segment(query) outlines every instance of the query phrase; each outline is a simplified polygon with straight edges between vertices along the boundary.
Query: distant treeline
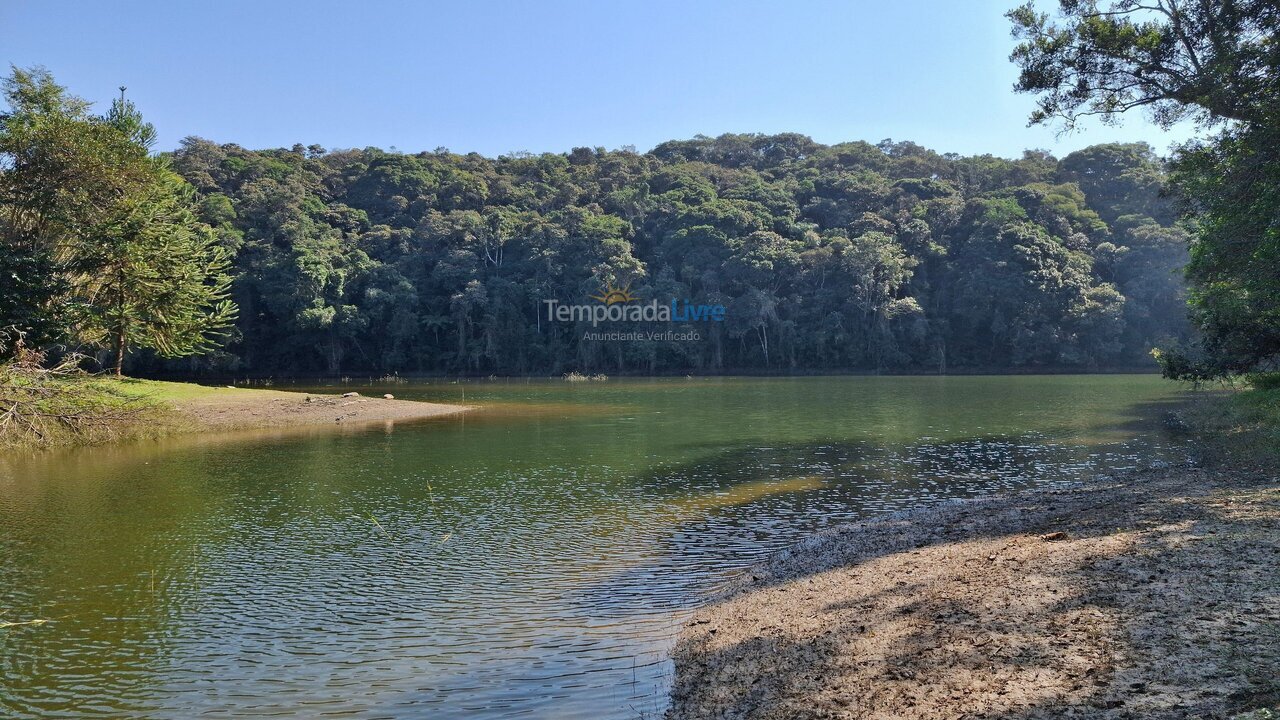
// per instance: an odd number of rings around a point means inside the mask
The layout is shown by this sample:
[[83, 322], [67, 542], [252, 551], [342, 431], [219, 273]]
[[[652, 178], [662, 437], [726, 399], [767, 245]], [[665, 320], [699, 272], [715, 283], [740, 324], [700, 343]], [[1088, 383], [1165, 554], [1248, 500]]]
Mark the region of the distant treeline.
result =
[[[577, 148], [566, 154], [459, 155], [442, 150], [410, 155], [373, 149], [329, 151], [317, 146], [257, 151], [190, 138], [171, 156], [172, 167], [197, 190], [199, 212], [233, 254], [233, 296], [240, 314], [221, 352], [167, 362], [141, 352], [132, 359], [135, 370], [227, 374], [449, 373], [556, 374], [572, 371], [638, 373], [835, 371], [929, 372], [967, 369], [1102, 368], [1151, 364], [1150, 349], [1184, 339], [1188, 331], [1182, 275], [1189, 239], [1163, 197], [1164, 165], [1146, 144], [1097, 145], [1060, 158], [1029, 151], [1019, 160], [939, 154], [910, 142], [819, 144], [800, 134], [724, 136], [663, 143], [648, 153]], [[603, 341], [584, 338], [588, 325], [548, 321], [544, 300], [589, 304], [612, 285], [642, 299], [724, 305], [724, 321], [696, 324], [701, 341]], [[633, 329], [617, 322], [608, 331]]]

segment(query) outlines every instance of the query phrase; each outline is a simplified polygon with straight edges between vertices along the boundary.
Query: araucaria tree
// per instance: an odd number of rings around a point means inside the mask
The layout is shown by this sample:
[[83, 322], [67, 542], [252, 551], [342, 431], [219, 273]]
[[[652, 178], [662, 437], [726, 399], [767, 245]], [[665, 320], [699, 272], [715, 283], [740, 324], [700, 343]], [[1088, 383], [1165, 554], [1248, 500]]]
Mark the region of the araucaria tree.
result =
[[234, 318], [235, 306], [228, 298], [231, 279], [227, 273], [230, 257], [208, 226], [198, 221], [192, 211], [192, 190], [169, 170], [159, 169], [155, 180], [119, 204], [114, 214], [100, 228], [98, 239], [86, 252], [98, 254], [91, 264], [96, 272], [79, 283], [84, 300], [79, 329], [81, 336], [99, 346], [113, 347], [115, 373], [120, 376], [127, 350], [131, 347], [151, 348], [164, 358], [203, 353], [215, 347], [213, 332], [227, 327]]
[[1028, 4], [1009, 12], [1015, 34], [1023, 40], [1011, 58], [1022, 68], [1017, 90], [1039, 94], [1039, 108], [1031, 117], [1033, 123], [1059, 120], [1070, 126], [1083, 116], [1096, 115], [1109, 122], [1125, 111], [1142, 107], [1163, 127], [1188, 118], [1217, 133], [1207, 140], [1189, 143], [1180, 150], [1172, 167], [1171, 186], [1178, 194], [1193, 240], [1187, 275], [1192, 284], [1191, 314], [1203, 337], [1199, 349], [1165, 352], [1161, 358], [1168, 376], [1203, 379], [1250, 371], [1275, 369], [1280, 355], [1280, 197], [1280, 7], [1273, 0], [1125, 0], [1104, 4], [1091, 0], [1061, 0], [1056, 21]]
[[0, 324], [27, 334], [28, 342], [88, 344], [112, 351], [114, 370], [120, 375], [129, 347], [146, 347], [167, 358], [205, 352], [234, 319], [235, 307], [228, 298], [230, 256], [208, 225], [198, 220], [193, 190], [160, 159], [148, 153], [155, 133], [131, 104], [120, 98], [105, 117], [90, 114], [86, 103], [65, 93], [44, 70], [15, 70], [3, 87], [10, 111], [0, 117], [0, 267], [6, 285], [0, 305]]

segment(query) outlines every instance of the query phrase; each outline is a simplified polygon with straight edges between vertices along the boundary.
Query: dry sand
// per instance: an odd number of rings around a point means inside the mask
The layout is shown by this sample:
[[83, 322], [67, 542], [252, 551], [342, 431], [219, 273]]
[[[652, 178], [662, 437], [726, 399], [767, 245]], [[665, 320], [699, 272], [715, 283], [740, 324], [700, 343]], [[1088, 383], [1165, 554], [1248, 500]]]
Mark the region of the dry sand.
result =
[[441, 404], [374, 397], [343, 397], [337, 395], [228, 388], [219, 392], [181, 401], [175, 405], [177, 412], [200, 428], [212, 430], [289, 427], [415, 420], [453, 414], [469, 410], [468, 406]]
[[668, 718], [1186, 718], [1225, 717], [1280, 704], [1280, 479], [1260, 470], [1172, 468], [1090, 483], [1077, 489], [1036, 491], [893, 515], [819, 535], [751, 571], [720, 600], [694, 614], [674, 650], [676, 676]]

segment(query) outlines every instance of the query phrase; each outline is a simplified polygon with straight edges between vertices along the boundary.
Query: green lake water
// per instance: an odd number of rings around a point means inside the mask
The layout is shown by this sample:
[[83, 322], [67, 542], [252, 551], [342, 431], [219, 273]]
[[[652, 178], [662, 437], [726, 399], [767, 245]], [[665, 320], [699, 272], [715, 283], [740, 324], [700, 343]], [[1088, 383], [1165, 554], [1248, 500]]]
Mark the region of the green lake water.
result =
[[661, 715], [672, 670], [667, 655], [684, 614], [739, 570], [814, 531], [888, 511], [1186, 459], [1161, 422], [1180, 390], [1154, 376], [753, 378], [567, 381], [477, 381], [341, 387], [374, 394], [480, 405], [466, 416], [357, 429], [246, 433], [0, 459], [0, 623], [46, 618], [48, 623], [0, 628], [0, 717], [84, 717], [637, 718]]

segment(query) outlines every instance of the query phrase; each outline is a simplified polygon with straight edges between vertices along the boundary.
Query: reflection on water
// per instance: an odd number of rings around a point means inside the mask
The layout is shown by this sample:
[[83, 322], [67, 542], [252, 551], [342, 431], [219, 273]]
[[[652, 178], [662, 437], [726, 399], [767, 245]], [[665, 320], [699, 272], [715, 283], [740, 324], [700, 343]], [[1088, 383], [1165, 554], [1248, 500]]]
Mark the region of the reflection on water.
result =
[[[0, 623], [47, 617], [49, 624], [0, 628], [0, 715], [21, 717], [138, 715], [164, 718], [262, 716], [637, 718], [662, 713], [670, 669], [665, 655], [683, 612], [737, 570], [814, 530], [888, 510], [1181, 459], [1183, 452], [1160, 432], [1159, 414], [1177, 390], [1148, 375], [1102, 377], [741, 379], [467, 384], [467, 401], [483, 408], [467, 416], [341, 432], [259, 433], [63, 453], [0, 463]], [[460, 400], [458, 384], [396, 385], [396, 396], [441, 401]]]

